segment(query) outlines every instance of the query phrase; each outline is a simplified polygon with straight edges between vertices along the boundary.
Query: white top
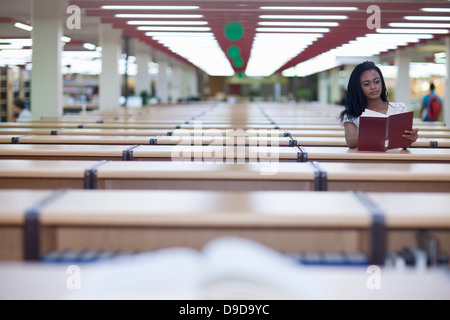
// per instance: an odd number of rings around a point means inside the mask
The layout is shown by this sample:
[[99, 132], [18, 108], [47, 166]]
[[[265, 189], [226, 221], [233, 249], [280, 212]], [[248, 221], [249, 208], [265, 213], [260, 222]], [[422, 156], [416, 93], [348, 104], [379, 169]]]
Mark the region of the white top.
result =
[[31, 112], [27, 109], [25, 108], [19, 115], [17, 119], [17, 121], [27, 121], [32, 119], [32, 117]]
[[[388, 107], [388, 109], [386, 115], [388, 115], [400, 113], [407, 112], [408, 110], [407, 106], [404, 103], [400, 102], [389, 102]], [[344, 115], [343, 122], [343, 123], [348, 122], [354, 123], [357, 129], [358, 134], [359, 132], [359, 117], [354, 118], [350, 118], [348, 115]]]

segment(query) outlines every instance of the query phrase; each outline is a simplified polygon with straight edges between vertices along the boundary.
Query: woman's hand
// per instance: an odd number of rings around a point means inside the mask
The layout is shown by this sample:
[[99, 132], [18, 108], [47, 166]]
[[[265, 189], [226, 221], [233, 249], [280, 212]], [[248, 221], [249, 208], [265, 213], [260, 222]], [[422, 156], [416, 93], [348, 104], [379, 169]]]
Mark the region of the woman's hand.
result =
[[410, 131], [411, 130], [405, 130], [404, 134], [403, 135], [404, 138], [411, 140], [411, 143], [415, 143], [418, 138], [418, 133], [419, 129], [418, 128], [414, 128]]

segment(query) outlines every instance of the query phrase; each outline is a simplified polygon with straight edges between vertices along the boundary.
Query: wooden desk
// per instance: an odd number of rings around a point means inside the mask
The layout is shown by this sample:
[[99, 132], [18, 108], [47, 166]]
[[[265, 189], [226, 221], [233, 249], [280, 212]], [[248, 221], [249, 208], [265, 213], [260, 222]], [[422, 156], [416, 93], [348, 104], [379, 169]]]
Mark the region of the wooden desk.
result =
[[0, 135], [49, 135], [56, 134], [57, 130], [56, 129], [52, 129], [28, 128], [0, 128]]
[[291, 137], [295, 137], [297, 139], [308, 137], [345, 137], [345, 134], [343, 130], [286, 130]]
[[44, 191], [38, 190], [0, 190], [0, 260], [21, 260], [25, 259], [24, 244], [24, 240], [25, 236], [24, 232], [25, 214], [29, 207], [37, 204], [43, 199], [50, 196], [53, 192], [48, 190]]
[[102, 135], [94, 136], [96, 135], [46, 135], [48, 136], [40, 135], [17, 137], [16, 143], [23, 144], [52, 144], [69, 145], [73, 144], [84, 145], [144, 145], [154, 144], [153, 143], [157, 136], [124, 136], [114, 135], [110, 136]]
[[146, 130], [155, 129], [162, 129], [171, 130], [175, 129], [181, 125], [174, 123], [166, 123], [168, 124], [162, 123], [149, 124], [129, 123], [86, 123], [81, 127], [88, 129], [148, 129]]
[[1, 144], [5, 144], [14, 143], [14, 142], [17, 137], [17, 135], [0, 135], [0, 142]]
[[282, 190], [308, 190], [313, 191], [319, 188], [317, 169], [309, 163], [289, 162], [275, 162], [271, 163], [257, 162], [240, 164], [234, 163], [228, 163], [219, 164], [213, 163], [197, 162], [147, 161], [128, 161], [124, 162], [110, 161], [97, 167], [91, 175], [92, 183], [92, 188], [105, 189], [153, 189], [230, 191]]
[[[293, 136], [292, 139], [296, 141], [297, 145], [302, 146], [327, 146], [344, 147], [348, 147], [346, 142], [345, 137], [303, 137]], [[419, 138], [416, 142], [413, 143], [411, 147], [423, 147], [421, 148], [430, 147], [438, 147], [437, 143], [434, 141], [438, 140], [436, 139]]]
[[166, 129], [92, 129], [80, 128], [78, 129], [59, 129], [54, 133], [60, 136], [64, 135], [75, 135], [79, 136], [88, 135], [100, 136], [104, 135], [109, 136], [144, 136], [148, 137], [169, 135], [171, 131]]
[[272, 161], [299, 161], [299, 149], [295, 147], [272, 147], [252, 146], [248, 147], [244, 146], [213, 146], [167, 145], [153, 145], [149, 146], [138, 146], [130, 150], [128, 160], [148, 160], [195, 161], [205, 161], [222, 163], [227, 161], [231, 162]]
[[170, 136], [160, 136], [155, 138], [155, 144], [160, 145], [207, 145], [234, 146], [238, 145], [255, 146], [296, 146], [296, 141], [289, 137], [282, 137], [278, 136], [274, 137], [249, 137], [243, 136], [239, 137], [233, 136], [206, 136], [202, 135], [192, 136], [183, 136], [174, 135]]
[[75, 161], [69, 160], [33, 160], [15, 159], [11, 160], [5, 159], [0, 159], [0, 188], [5, 189], [56, 189], [61, 188], [82, 189], [86, 189], [90, 188], [91, 182], [91, 171], [98, 165], [103, 163], [100, 161], [85, 161], [79, 160]]
[[225, 123], [209, 123], [201, 121], [201, 124], [194, 123], [182, 124], [179, 129], [194, 129], [199, 125], [205, 130], [213, 130], [217, 129], [222, 130], [247, 130], [251, 129], [256, 130], [260, 129], [263, 130], [269, 130], [280, 129], [274, 124], [267, 123], [265, 124], [254, 124], [246, 122], [238, 123], [233, 123], [229, 122]]
[[70, 145], [48, 144], [0, 144], [0, 159], [20, 159], [61, 160], [127, 160], [128, 150], [134, 146], [120, 145]]
[[[307, 252], [311, 253], [326, 252], [366, 253], [370, 258], [372, 264], [383, 264], [388, 253], [403, 246], [417, 246], [415, 236], [420, 232], [427, 232], [442, 243], [442, 252], [448, 252], [450, 245], [450, 198], [447, 193], [388, 193], [285, 191], [267, 191], [237, 192], [156, 190], [56, 190], [47, 197], [41, 198], [38, 202], [23, 200], [21, 204], [26, 212], [14, 212], [23, 219], [25, 215], [25, 259], [38, 260], [48, 252], [68, 250], [75, 252], [104, 250], [108, 252], [118, 251], [125, 252], [146, 251], [177, 246], [184, 246], [199, 249], [214, 238], [225, 236], [236, 236], [254, 240], [281, 252], [290, 253]], [[10, 193], [16, 191], [18, 197], [28, 190], [0, 190], [4, 201], [0, 202], [0, 212], [7, 212], [13, 198]], [[0, 231], [10, 230], [11, 221], [3, 218]], [[22, 256], [20, 252], [10, 253], [20, 248], [14, 247], [7, 256]], [[11, 246], [2, 241], [1, 246]], [[391, 243], [393, 238], [400, 239]], [[6, 237], [4, 232], [0, 237]]]
[[286, 191], [232, 192], [153, 190], [68, 190], [39, 210], [39, 217], [42, 241], [40, 246], [41, 254], [54, 250], [72, 250], [79, 251], [84, 249], [113, 251], [117, 250], [126, 252], [151, 250], [181, 245], [199, 249], [207, 242], [217, 237], [230, 235], [241, 236], [255, 240], [283, 252], [340, 252], [369, 252], [367, 233], [372, 220], [368, 210], [352, 193]]
[[450, 192], [450, 163], [403, 163], [391, 162], [387, 163], [379, 162], [315, 162], [321, 172], [321, 190], [336, 191], [346, 191], [383, 192]]
[[450, 163], [450, 150], [445, 148], [418, 148], [420, 147], [409, 148], [405, 150], [401, 149], [393, 149], [382, 152], [359, 151], [356, 149], [350, 149], [347, 147], [324, 147], [307, 146], [298, 148], [304, 151], [300, 158], [304, 161], [317, 161], [321, 162], [326, 161], [333, 161], [331, 162], [341, 161], [378, 162], [376, 161], [389, 162], [395, 161], [398, 162], [420, 162], [431, 163], [433, 162]]
[[397, 195], [390, 193], [371, 193], [367, 195], [370, 200], [377, 204], [378, 208], [384, 214], [387, 233], [387, 248], [388, 252], [392, 252], [400, 250], [406, 245], [411, 245], [411, 243], [417, 243], [417, 230], [425, 230], [437, 238], [439, 241], [440, 250], [450, 254], [450, 198], [447, 193], [437, 193], [401, 193]]
[[44, 129], [48, 129], [69, 128], [76, 128], [83, 124], [75, 123], [53, 122], [45, 123], [47, 122], [37, 121], [31, 121], [29, 122], [0, 122], [0, 129], [13, 128], [20, 128], [39, 129], [37, 128]]
[[200, 126], [200, 127], [193, 129], [177, 129], [170, 133], [173, 136], [212, 136], [235, 137], [274, 137], [287, 137], [288, 133], [284, 130], [272, 129], [269, 130], [265, 129], [245, 129], [247, 130], [239, 129], [236, 130], [232, 129], [206, 129]]

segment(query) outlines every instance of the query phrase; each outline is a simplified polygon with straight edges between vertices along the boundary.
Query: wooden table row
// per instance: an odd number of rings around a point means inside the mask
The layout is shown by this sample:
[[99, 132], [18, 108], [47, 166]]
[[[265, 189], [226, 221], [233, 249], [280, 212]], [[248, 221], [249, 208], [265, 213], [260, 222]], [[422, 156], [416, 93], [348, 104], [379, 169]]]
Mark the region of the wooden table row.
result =
[[60, 188], [83, 189], [131, 189], [152, 190], [157, 189], [235, 191], [278, 190], [328, 191], [405, 192], [450, 192], [450, 163], [404, 163], [314, 162], [271, 162], [235, 163], [210, 163], [199, 161], [157, 161], [65, 160], [45, 160], [1, 159], [0, 164], [0, 188], [28, 189], [55, 189]]
[[437, 162], [446, 163], [450, 162], [450, 148], [424, 148], [392, 149], [385, 152], [366, 152], [344, 147], [296, 146], [246, 146], [242, 145], [234, 146], [208, 145], [112, 145], [104, 144], [100, 145], [92, 144], [0, 144], [0, 159], [44, 159], [77, 160], [144, 160], [148, 161], [161, 160], [169, 160], [176, 161], [185, 160], [208, 161], [223, 163], [223, 162], [284, 161], [344, 161], [372, 162], [376, 161], [391, 162], [399, 161], [404, 162], [419, 162], [430, 163]]
[[184, 246], [199, 249], [207, 242], [220, 236], [236, 236], [251, 239], [285, 253], [312, 252], [342, 252], [351, 253], [364, 252], [373, 264], [384, 264], [387, 253], [400, 250], [415, 243], [418, 232], [425, 232], [438, 241], [440, 250], [450, 252], [450, 198], [447, 193], [391, 193], [280, 191], [224, 192], [213, 191], [143, 190], [15, 190], [0, 190], [0, 256], [2, 260], [38, 260], [48, 252], [69, 250], [76, 251], [90, 250], [121, 251], [125, 252], [146, 251], [175, 246]]

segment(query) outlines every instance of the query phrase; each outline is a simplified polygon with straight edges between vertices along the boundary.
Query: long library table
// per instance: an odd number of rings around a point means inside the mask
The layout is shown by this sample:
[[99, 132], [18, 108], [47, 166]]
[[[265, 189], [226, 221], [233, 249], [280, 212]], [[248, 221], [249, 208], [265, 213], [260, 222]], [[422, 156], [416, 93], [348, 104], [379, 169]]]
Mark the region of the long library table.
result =
[[[325, 146], [346, 147], [347, 143], [344, 137], [306, 137], [292, 136], [293, 141], [295, 141], [297, 145], [302, 146]], [[450, 144], [450, 140], [443, 139], [436, 139], [420, 138], [410, 146], [412, 147], [448, 147]], [[441, 142], [437, 141], [440, 140]]]
[[[290, 136], [298, 138], [298, 139], [306, 137], [345, 137], [345, 133], [344, 130], [312, 130], [314, 129], [306, 130], [308, 129], [302, 130], [298, 130], [294, 129], [290, 130], [283, 129], [283, 131], [286, 131]], [[425, 130], [421, 131], [419, 130], [418, 134], [419, 138], [438, 139], [442, 139], [442, 138], [446, 139], [450, 138], [450, 131], [446, 130]]]
[[300, 159], [303, 161], [330, 161], [334, 162], [339, 161], [347, 162], [347, 161], [370, 162], [374, 162], [378, 161], [383, 162], [420, 162], [431, 163], [435, 162], [448, 163], [450, 162], [450, 149], [446, 148], [423, 148], [417, 147], [405, 149], [391, 149], [384, 152], [360, 151], [356, 149], [351, 149], [347, 147], [313, 146], [300, 146], [301, 154]]
[[381, 192], [450, 192], [450, 163], [428, 163], [368, 162], [312, 162], [319, 169], [319, 190], [326, 191], [350, 191]]
[[224, 129], [206, 129], [200, 126], [201, 127], [194, 127], [194, 129], [176, 129], [171, 132], [170, 135], [175, 136], [212, 136], [235, 137], [268, 137], [272, 138], [279, 137], [287, 137], [289, 136], [288, 132], [284, 130], [274, 129]]
[[97, 166], [101, 165], [104, 161], [62, 160], [38, 160], [16, 159], [0, 159], [0, 189], [63, 189], [67, 188], [74, 189], [87, 189], [91, 188], [91, 176]]
[[237, 191], [276, 190], [320, 190], [318, 169], [310, 163], [274, 162], [259, 162], [239, 164], [235, 163], [219, 164], [201, 162], [143, 161], [117, 161], [45, 160], [0, 159], [0, 189], [55, 189], [60, 188], [83, 189], [155, 189]]
[[269, 190], [352, 191], [389, 192], [450, 192], [450, 163], [396, 163], [368, 162], [258, 162], [236, 163], [210, 163], [202, 161], [128, 161], [52, 160], [0, 159], [0, 188], [45, 189], [65, 188], [82, 189], [134, 189], [149, 190], [160, 189], [183, 190], [244, 191]]
[[289, 137], [234, 137], [212, 136], [146, 136], [140, 135], [136, 136], [126, 135], [83, 135], [37, 135], [17, 136], [0, 136], [0, 139], [4, 137], [4, 143], [10, 143], [33, 144], [119, 144], [126, 145], [131, 144], [138, 145], [136, 144], [146, 145], [150, 144], [155, 145], [212, 145], [233, 146], [237, 145], [258, 146], [296, 146], [296, 141]]
[[439, 242], [439, 252], [450, 253], [450, 198], [447, 193], [373, 193], [351, 192], [269, 191], [237, 192], [152, 190], [50, 190], [17, 190], [0, 190], [0, 259], [5, 260], [17, 260], [38, 261], [52, 252], [82, 252], [87, 250], [93, 252], [142, 252], [177, 246], [185, 246], [198, 249], [217, 237], [236, 236], [253, 240], [279, 251], [287, 253], [334, 253], [341, 252], [366, 254], [371, 264], [383, 265], [389, 253], [407, 246], [417, 246], [416, 235], [425, 232]]
[[14, 143], [14, 140], [18, 137], [15, 135], [0, 135], [0, 144], [3, 144]]
[[178, 161], [202, 161], [224, 163], [235, 162], [239, 163], [248, 162], [266, 161], [270, 162], [287, 161], [299, 161], [300, 151], [297, 147], [281, 146], [282, 147], [266, 146], [219, 146], [209, 145], [205, 146], [189, 145], [152, 145], [148, 146], [140, 145], [130, 150], [128, 160], [143, 161], [165, 160]]
[[56, 144], [0, 144], [0, 159], [36, 159], [85, 160], [138, 160], [153, 161], [157, 160], [172, 161], [210, 161], [224, 163], [235, 162], [239, 163], [243, 162], [262, 161], [272, 162], [285, 161], [299, 161], [300, 150], [296, 147], [280, 146], [282, 147], [262, 146], [218, 146], [174, 145], [109, 145]]
[[290, 162], [272, 162], [232, 163], [181, 162], [163, 161], [129, 161], [125, 162], [109, 161], [96, 167], [91, 174], [91, 188], [106, 189], [135, 189], [148, 190], [153, 189], [231, 191], [283, 190], [307, 190], [312, 191], [320, 189], [318, 169], [310, 163]]
[[70, 145], [48, 144], [0, 144], [0, 159], [25, 159], [58, 160], [127, 160], [129, 149], [135, 146], [125, 145]]

